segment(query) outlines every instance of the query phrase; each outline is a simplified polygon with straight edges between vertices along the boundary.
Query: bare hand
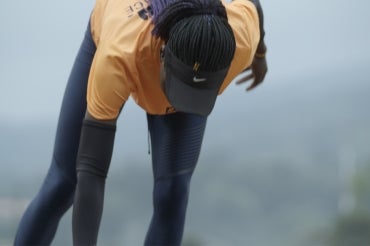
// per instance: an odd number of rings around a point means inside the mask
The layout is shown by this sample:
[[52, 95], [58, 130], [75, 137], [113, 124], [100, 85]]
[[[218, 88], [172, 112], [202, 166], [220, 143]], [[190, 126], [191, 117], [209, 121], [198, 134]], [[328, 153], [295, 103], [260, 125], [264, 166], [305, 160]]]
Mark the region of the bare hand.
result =
[[[252, 84], [245, 90], [249, 91], [253, 89], [257, 86], [263, 81], [268, 70], [266, 59], [265, 57], [261, 58], [257, 57], [255, 57], [252, 62], [251, 66], [244, 70], [243, 72], [243, 77], [242, 77], [236, 81], [236, 84], [240, 84], [248, 82], [248, 81], [253, 79], [253, 80]], [[248, 74], [244, 74], [244, 73], [248, 71], [252, 72]]]

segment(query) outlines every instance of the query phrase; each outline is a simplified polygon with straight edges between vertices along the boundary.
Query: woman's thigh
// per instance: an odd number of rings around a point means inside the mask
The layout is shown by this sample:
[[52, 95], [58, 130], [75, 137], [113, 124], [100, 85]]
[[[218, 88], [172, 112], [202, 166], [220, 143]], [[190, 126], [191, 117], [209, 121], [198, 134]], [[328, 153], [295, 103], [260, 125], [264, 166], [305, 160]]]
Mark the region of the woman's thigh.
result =
[[75, 166], [81, 130], [82, 123], [86, 110], [86, 99], [87, 85], [90, 69], [96, 48], [92, 38], [89, 24], [85, 33], [84, 38], [80, 47], [72, 68], [65, 90], [60, 112], [55, 141], [53, 158], [56, 163], [66, 174], [66, 176], [75, 180]]
[[153, 171], [155, 179], [169, 177], [193, 171], [198, 160], [200, 152], [205, 129], [207, 120], [207, 117], [191, 114], [178, 112], [173, 114], [163, 115], [147, 115], [149, 129], [151, 139], [152, 157]]

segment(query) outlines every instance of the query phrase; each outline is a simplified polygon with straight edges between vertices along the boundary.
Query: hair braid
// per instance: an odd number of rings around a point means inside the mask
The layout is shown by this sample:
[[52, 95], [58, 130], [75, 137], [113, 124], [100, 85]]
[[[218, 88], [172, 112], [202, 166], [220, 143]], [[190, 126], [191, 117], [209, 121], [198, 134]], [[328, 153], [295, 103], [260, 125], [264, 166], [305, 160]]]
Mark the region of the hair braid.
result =
[[[167, 42], [167, 46], [181, 61], [192, 67], [196, 62], [200, 65], [198, 70], [209, 71], [215, 71], [229, 66], [233, 58], [235, 50], [235, 39], [231, 28], [228, 22], [226, 11], [220, 0], [188, 0], [182, 1], [178, 0], [152, 0], [153, 10], [153, 21], [154, 25], [153, 34], [161, 38]], [[158, 4], [155, 6], [154, 1]]]

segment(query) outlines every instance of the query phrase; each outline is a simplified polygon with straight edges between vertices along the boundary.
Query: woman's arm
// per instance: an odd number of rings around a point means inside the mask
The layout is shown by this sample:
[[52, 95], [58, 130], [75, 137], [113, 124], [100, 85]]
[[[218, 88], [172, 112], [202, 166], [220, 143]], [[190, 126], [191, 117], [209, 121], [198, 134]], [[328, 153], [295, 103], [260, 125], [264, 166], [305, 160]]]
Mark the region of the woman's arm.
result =
[[80, 139], [80, 144], [77, 159], [76, 172], [77, 170], [77, 183], [74, 201], [73, 212], [73, 241], [74, 245], [96, 245], [100, 222], [103, 209], [105, 181], [108, 171], [112, 155], [116, 128], [116, 120], [98, 120], [88, 113], [86, 113], [82, 128]]
[[250, 74], [243, 75], [241, 78], [236, 81], [236, 84], [241, 84], [253, 80], [252, 84], [247, 87], [247, 92], [253, 89], [263, 82], [268, 70], [267, 62], [266, 57], [267, 48], [264, 41], [265, 34], [264, 25], [264, 17], [262, 7], [259, 0], [249, 0], [255, 5], [257, 10], [259, 21], [260, 38], [253, 61], [250, 67], [249, 67], [243, 72], [251, 70]]

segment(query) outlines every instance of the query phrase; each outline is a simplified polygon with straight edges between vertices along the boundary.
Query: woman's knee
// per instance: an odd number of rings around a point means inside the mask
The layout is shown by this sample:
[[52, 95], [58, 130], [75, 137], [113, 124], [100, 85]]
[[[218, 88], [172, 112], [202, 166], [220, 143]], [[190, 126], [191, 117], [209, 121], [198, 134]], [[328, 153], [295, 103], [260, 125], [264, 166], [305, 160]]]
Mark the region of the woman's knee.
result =
[[67, 177], [59, 167], [55, 163], [50, 168], [40, 192], [40, 194], [43, 198], [43, 200], [47, 200], [47, 204], [67, 204], [72, 203], [73, 198], [75, 189], [76, 182], [74, 177]]
[[169, 178], [165, 178], [156, 180], [154, 190], [154, 203], [157, 208], [167, 212], [185, 208], [187, 204], [189, 193], [191, 173], [186, 173], [188, 174], [177, 175]]

